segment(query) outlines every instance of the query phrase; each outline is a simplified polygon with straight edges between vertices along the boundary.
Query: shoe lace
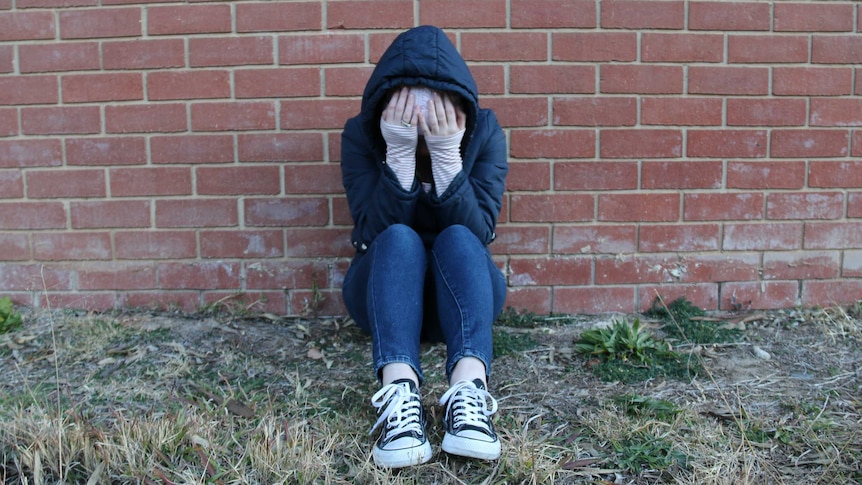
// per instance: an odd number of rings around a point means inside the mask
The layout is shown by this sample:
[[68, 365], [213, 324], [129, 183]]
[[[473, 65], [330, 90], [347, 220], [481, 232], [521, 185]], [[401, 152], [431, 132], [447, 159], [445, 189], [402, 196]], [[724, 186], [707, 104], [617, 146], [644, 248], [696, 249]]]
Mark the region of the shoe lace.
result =
[[488, 391], [469, 381], [458, 381], [440, 398], [440, 405], [447, 404], [446, 411], [447, 415], [451, 414], [453, 418], [452, 426], [456, 428], [462, 425], [471, 425], [491, 432], [489, 417], [497, 411], [498, 404]]
[[369, 432], [371, 435], [385, 420], [387, 424], [386, 431], [386, 437], [410, 431], [422, 433], [421, 416], [422, 409], [420, 396], [412, 391], [408, 383], [395, 383], [382, 387], [372, 398], [372, 404], [376, 409], [385, 408], [379, 414], [378, 419]]

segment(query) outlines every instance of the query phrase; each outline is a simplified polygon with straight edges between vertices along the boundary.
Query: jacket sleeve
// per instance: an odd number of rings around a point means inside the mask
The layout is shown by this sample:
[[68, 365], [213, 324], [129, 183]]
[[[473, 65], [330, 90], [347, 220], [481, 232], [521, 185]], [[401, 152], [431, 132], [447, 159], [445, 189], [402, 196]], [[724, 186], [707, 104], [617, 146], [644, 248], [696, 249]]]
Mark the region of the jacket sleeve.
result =
[[505, 136], [494, 113], [489, 110], [482, 110], [471, 143], [476, 143], [476, 149], [470, 148], [465, 155], [464, 168], [440, 197], [432, 196], [432, 202], [436, 209], [438, 227], [443, 228], [457, 224], [467, 226], [486, 246], [496, 238], [495, 228], [502, 205], [502, 199], [505, 188], [505, 181], [508, 171], [507, 148]]
[[398, 223], [412, 225], [419, 196], [419, 185], [415, 181], [410, 191], [405, 191], [400, 185], [394, 173], [384, 162], [385, 155], [375, 153], [371, 142], [364, 137], [358, 117], [349, 119], [342, 134], [341, 157], [342, 179], [354, 225], [351, 242], [358, 251], [365, 252], [377, 235], [392, 224]]

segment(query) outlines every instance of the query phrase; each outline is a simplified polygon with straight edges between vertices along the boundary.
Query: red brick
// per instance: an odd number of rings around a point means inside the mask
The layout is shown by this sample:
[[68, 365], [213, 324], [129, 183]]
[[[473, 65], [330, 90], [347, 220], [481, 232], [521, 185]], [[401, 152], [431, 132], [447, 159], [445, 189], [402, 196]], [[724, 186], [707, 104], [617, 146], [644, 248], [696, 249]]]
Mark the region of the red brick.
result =
[[764, 218], [764, 193], [721, 193], [717, 194], [705, 193], [684, 194], [684, 208], [683, 213], [685, 221], [736, 220], [759, 220]]
[[354, 0], [350, 1], [337, 1], [327, 2], [327, 29], [368, 29], [391, 28], [406, 29], [414, 26], [413, 10], [414, 6], [413, 2], [401, 0]]
[[217, 70], [191, 70], [189, 71], [168, 71], [152, 72], [147, 75], [147, 89], [148, 99], [152, 101], [165, 100], [179, 100], [213, 98], [231, 98], [230, 79], [229, 71]]
[[555, 125], [574, 126], [633, 126], [637, 124], [637, 102], [635, 98], [621, 97], [577, 97], [553, 98], [553, 121]]
[[627, 65], [607, 64], [600, 67], [600, 93], [661, 94], [683, 94], [683, 68], [679, 66], [651, 65]]
[[849, 134], [848, 130], [804, 129], [796, 130], [774, 130], [771, 135], [771, 156], [778, 158], [842, 157], [846, 157], [849, 153]]
[[637, 228], [633, 225], [576, 225], [572, 226], [560, 225], [555, 225], [553, 229], [553, 254], [618, 254], [635, 252], [636, 248]]
[[240, 269], [238, 263], [229, 263], [219, 261], [215, 262], [173, 263], [159, 263], [157, 269], [159, 287], [163, 289], [202, 289], [238, 288], [240, 281]]
[[803, 126], [806, 122], [807, 103], [805, 99], [782, 99], [778, 98], [758, 99], [735, 98], [727, 100], [727, 126], [752, 126], [756, 127], [777, 126]]
[[23, 175], [21, 170], [0, 170], [0, 198], [5, 199], [17, 199], [24, 198]]
[[[325, 86], [324, 91], [327, 96], [362, 96], [365, 85], [373, 70], [371, 67], [348, 67], [346, 68], [327, 68], [325, 74]], [[317, 86], [310, 85], [309, 90]], [[315, 92], [311, 95], [316, 95], [319, 93]]]
[[[286, 292], [282, 291], [238, 292], [234, 290], [209, 291], [203, 292], [202, 297], [204, 306], [214, 304], [243, 311], [248, 311], [257, 314], [262, 314], [267, 313], [277, 315], [286, 315], [288, 310], [287, 307], [287, 297]], [[342, 312], [337, 315], [346, 315], [346, 309]]]
[[0, 12], [0, 42], [9, 41], [34, 40], [46, 40], [55, 38], [55, 25], [53, 12], [47, 11], [33, 11], [29, 12]]
[[62, 39], [100, 38], [121, 37], [139, 37], [142, 32], [142, 12], [141, 7], [103, 8], [96, 9], [59, 11], [60, 34]]
[[672, 62], [677, 63], [700, 62], [722, 62], [724, 58], [724, 36], [715, 34], [692, 34], [644, 33], [642, 39], [642, 52], [641, 61], [646, 62]]
[[862, 188], [862, 161], [811, 161], [809, 168], [809, 186], [814, 187], [847, 188]]
[[285, 192], [289, 194], [339, 194], [344, 192], [343, 184], [339, 164], [312, 164], [288, 165], [284, 167], [285, 177]]
[[146, 141], [144, 137], [106, 137], [104, 138], [66, 138], [65, 142], [66, 156], [67, 165], [89, 166], [110, 165], [128, 165], [143, 164], [147, 162]]
[[201, 257], [206, 258], [273, 258], [282, 257], [284, 253], [284, 243], [283, 230], [245, 230], [239, 231], [217, 230], [215, 231], [201, 231], [200, 237], [201, 251]]
[[531, 311], [537, 314], [549, 314], [552, 310], [552, 305], [551, 288], [547, 287], [513, 287], [509, 286], [506, 299], [506, 307], [515, 309], [518, 311]]
[[160, 6], [155, 6], [147, 8], [147, 31], [149, 35], [195, 34], [202, 33], [231, 33], [231, 9], [229, 4], [210, 4], [210, 5]]
[[777, 95], [798, 96], [824, 96], [847, 95], [852, 93], [853, 73], [852, 69], [842, 67], [838, 68], [775, 67], [773, 71], [773, 94]]
[[616, 28], [641, 29], [683, 29], [685, 25], [685, 5], [683, 1], [619, 0], [605, 0], [601, 6], [601, 27], [605, 29]]
[[65, 266], [56, 267], [55, 265], [37, 264], [4, 264], [3, 271], [3, 278], [0, 278], [0, 290], [20, 290], [44, 292], [45, 288], [50, 288], [55, 291], [68, 290], [72, 288], [72, 272]]
[[62, 164], [62, 148], [60, 140], [56, 139], [47, 139], [43, 140], [29, 139], [23, 139], [21, 140], [0, 140], [0, 168], [18, 168], [33, 167], [58, 166]]
[[359, 34], [313, 34], [289, 35], [280, 37], [278, 41], [279, 64], [308, 64], [312, 65], [334, 63], [365, 62], [365, 45], [364, 36]]
[[852, 156], [862, 156], [862, 130], [856, 130], [853, 132], [852, 147], [853, 145], [852, 152]]
[[679, 158], [682, 154], [682, 133], [678, 130], [642, 129], [600, 130], [600, 154], [602, 158]]
[[767, 280], [801, 280], [838, 278], [840, 271], [840, 254], [836, 252], [812, 252], [808, 251], [764, 253], [763, 278]]
[[14, 76], [12, 77], [0, 77], [0, 105], [54, 104], [59, 101], [58, 90], [57, 92], [58, 81], [56, 76]]
[[106, 133], [159, 133], [187, 131], [187, 121], [186, 108], [185, 104], [161, 104], [150, 103], [135, 105], [109, 105], [104, 108]]
[[98, 0], [16, 0], [16, 7], [20, 9], [25, 8], [45, 8], [68, 7], [98, 6]]
[[513, 127], [529, 127], [544, 126], [548, 124], [548, 100], [544, 97], [494, 97], [483, 99], [483, 107], [488, 108], [494, 111], [500, 123], [504, 128]]
[[95, 106], [77, 107], [65, 106], [61, 107], [42, 107], [22, 108], [21, 113], [21, 126], [23, 134], [32, 135], [73, 134], [95, 134], [101, 132], [101, 116], [99, 107]]
[[151, 203], [147, 200], [101, 200], [97, 201], [90, 201], [70, 202], [71, 228], [76, 229], [123, 228], [145, 228], [151, 225], [150, 217]]
[[194, 231], [162, 231], [145, 230], [135, 231], [119, 232], [115, 234], [115, 250], [118, 259], [139, 259], [143, 260], [158, 259], [178, 259], [195, 257], [197, 249], [196, 236]]
[[515, 158], [589, 158], [595, 156], [595, 132], [585, 130], [513, 130], [511, 134], [510, 155]]
[[196, 193], [202, 195], [278, 195], [281, 190], [280, 175], [278, 166], [260, 166], [244, 165], [242, 166], [214, 167], [197, 167], [196, 172]]
[[263, 198], [247, 199], [243, 200], [244, 206], [245, 222], [247, 226], [323, 226], [329, 222], [329, 213], [328, 200], [324, 197], [311, 197], [305, 196], [292, 198]]
[[688, 72], [688, 94], [727, 95], [765, 95], [769, 93], [769, 68], [762, 67], [690, 66]]
[[850, 3], [834, 4], [818, 2], [816, 3], [777, 3], [774, 7], [774, 31], [834, 32], [853, 32], [854, 6]]
[[191, 313], [201, 310], [200, 291], [183, 291], [175, 290], [173, 291], [128, 291], [117, 295], [117, 305], [123, 308], [180, 311]]
[[160, 69], [185, 67], [185, 45], [183, 39], [157, 39], [153, 40], [139, 40], [102, 42], [102, 56], [104, 69]]
[[[317, 315], [321, 316], [336, 315], [345, 315], [347, 312], [342, 299], [342, 293], [340, 289], [318, 289], [314, 290], [310, 289], [289, 290], [287, 306], [289, 314], [298, 315]], [[309, 303], [312, 299], [323, 297], [321, 301], [312, 310]]]
[[785, 161], [778, 162], [768, 161], [756, 161], [750, 162], [730, 161], [727, 168], [727, 188], [732, 189], [801, 189], [805, 182], [805, 162]]
[[360, 110], [360, 101], [352, 99], [317, 99], [313, 100], [287, 100], [281, 102], [280, 128], [287, 130], [316, 129], [341, 129], [347, 119], [357, 114]]
[[355, 251], [350, 242], [350, 228], [301, 228], [288, 228], [286, 232], [287, 252], [285, 256], [303, 258], [336, 257], [349, 257], [354, 255]]
[[18, 119], [18, 114], [17, 110], [13, 108], [7, 109], [0, 109], [0, 137], [15, 136], [19, 134]]
[[862, 126], [862, 99], [852, 98], [816, 98], [811, 100], [810, 121], [810, 126]]
[[636, 189], [638, 184], [638, 166], [636, 162], [624, 162], [603, 161], [599, 162], [558, 162], [554, 164], [554, 190], [559, 191], [571, 190], [578, 191], [605, 190], [617, 190]]
[[97, 42], [71, 42], [67, 43], [35, 44], [18, 45], [19, 55], [19, 67], [21, 73], [96, 70], [100, 69], [99, 46]]
[[544, 162], [529, 161], [523, 162], [509, 162], [509, 172], [506, 178], [506, 189], [509, 191], [537, 191], [550, 189], [550, 163]]
[[548, 59], [548, 34], [543, 32], [499, 32], [489, 33], [467, 32], [461, 34], [461, 53], [465, 60], [470, 61], [543, 61]]
[[15, 52], [13, 46], [9, 45], [5, 46], [0, 46], [0, 73], [12, 73], [15, 69], [14, 64]]
[[138, 73], [111, 73], [109, 74], [94, 74], [66, 75], [61, 78], [63, 103], [71, 103], [114, 101], [143, 100], [143, 82], [142, 75]]
[[155, 208], [155, 219], [156, 227], [163, 228], [204, 227], [217, 227], [236, 226], [238, 222], [237, 200], [233, 199], [214, 199], [198, 198], [196, 199], [174, 200], [157, 200]]
[[848, 194], [847, 218], [858, 218], [862, 217], [862, 193], [853, 192], [853, 193]]
[[756, 224], [725, 224], [722, 247], [726, 251], [756, 251], [801, 249], [802, 245], [803, 227], [801, 223], [760, 223]]
[[629, 286], [610, 286], [608, 287], [589, 287], [553, 288], [553, 312], [568, 314], [601, 314], [609, 312], [619, 312], [630, 313], [634, 312], [636, 307], [635, 303], [636, 291], [635, 287]]
[[656, 283], [682, 281], [686, 273], [687, 263], [675, 256], [657, 255], [639, 255], [637, 256], [604, 256], [596, 258], [595, 279], [597, 285], [637, 284], [644, 283]]
[[250, 65], [271, 65], [274, 61], [274, 42], [272, 36], [259, 36], [255, 37], [193, 38], [189, 39], [189, 64], [193, 67]]
[[687, 135], [687, 156], [692, 157], [731, 158], [735, 157], [748, 158], [762, 158], [767, 156], [767, 132], [763, 130], [689, 130]]
[[320, 85], [321, 73], [319, 68], [278, 68], [276, 69], [258, 69], [236, 70], [234, 74], [235, 89], [237, 98], [263, 98], [274, 97], [278, 98], [289, 97], [319, 96], [321, 91]]
[[[373, 32], [367, 35], [369, 48], [369, 60], [372, 64], [376, 64], [384, 53], [390, 46], [400, 32], [395, 32], [373, 33]], [[457, 36], [453, 33], [446, 34], [454, 45], [457, 43]]]
[[641, 101], [641, 122], [646, 125], [670, 125], [693, 126], [720, 126], [722, 122], [723, 104], [721, 99], [713, 98], [663, 97], [643, 97]]
[[591, 282], [592, 264], [590, 257], [576, 257], [569, 257], [511, 258], [509, 262], [509, 284], [513, 286], [541, 286], [564, 285], [587, 285]]
[[855, 249], [862, 248], [862, 222], [857, 222], [811, 222], [807, 223], [804, 238], [804, 249]]
[[163, 167], [143, 167], [141, 168], [121, 168], [111, 169], [109, 173], [111, 196], [120, 197], [183, 195], [192, 195], [191, 171], [187, 168]]
[[254, 101], [236, 101], [233, 102], [197, 103], [191, 105], [191, 122], [193, 131], [222, 131], [271, 130], [276, 128], [276, 111], [274, 103], [265, 101], [258, 102]]
[[109, 263], [90, 263], [77, 271], [78, 283], [78, 289], [91, 291], [104, 290], [116, 291], [121, 290], [136, 290], [153, 289], [157, 288], [155, 266], [150, 263], [125, 263], [111, 262]]
[[318, 161], [324, 160], [323, 136], [319, 133], [274, 133], [272, 134], [239, 134], [238, 139], [238, 146], [239, 160], [255, 162], [262, 161], [276, 161], [295, 162]]
[[155, 136], [151, 138], [151, 158], [153, 163], [175, 164], [184, 163], [228, 163], [234, 161], [234, 144], [232, 135], [207, 135], [195, 134], [193, 135], [165, 136]]
[[799, 284], [794, 282], [754, 282], [726, 283], [722, 285], [721, 294], [721, 309], [731, 311], [739, 311], [769, 309], [789, 308], [800, 305]]
[[689, 3], [689, 13], [688, 28], [692, 30], [741, 31], [768, 31], [771, 27], [771, 5], [763, 2], [729, 2], [722, 0], [718, 1], [693, 1]]
[[837, 193], [805, 192], [807, 193], [770, 193], [767, 198], [767, 219], [801, 219], [805, 220], [828, 219], [836, 219], [844, 216], [844, 194]]
[[691, 255], [681, 259], [685, 266], [685, 282], [706, 283], [732, 281], [750, 281], [758, 278], [760, 267], [760, 255], [755, 253], [736, 253], [731, 255], [723, 254]]
[[103, 170], [65, 170], [39, 171], [30, 171], [26, 173], [27, 196], [34, 199], [45, 198], [75, 198], [104, 197], [106, 193], [106, 187], [105, 174]]
[[669, 222], [678, 221], [680, 216], [680, 200], [678, 194], [651, 193], [633, 193], [631, 194], [599, 194], [598, 199], [598, 220], [608, 222]]
[[802, 298], [801, 304], [808, 308], [817, 306], [822, 307], [833, 307], [837, 305], [843, 306], [856, 304], [859, 300], [859, 295], [862, 294], [862, 280], [852, 280], [846, 279], [830, 281], [803, 281]]
[[721, 161], [670, 161], [642, 162], [641, 188], [650, 190], [663, 189], [716, 189], [721, 187], [723, 175], [723, 167]]
[[25, 261], [31, 259], [29, 240], [28, 235], [19, 233], [13, 234], [0, 234], [0, 251], [3, 255], [4, 262], [15, 261]]
[[316, 282], [320, 286], [325, 287], [329, 285], [328, 277], [328, 269], [326, 264], [318, 261], [296, 260], [269, 262], [265, 261], [252, 264], [247, 266], [247, 287], [251, 289], [269, 289], [276, 288], [284, 290], [295, 288], [311, 288]]
[[728, 39], [728, 63], [807, 63], [809, 58], [809, 39], [805, 36], [789, 36], [785, 35], [777, 36], [751, 35], [730, 35]]
[[812, 43], [812, 63], [837, 64], [858, 64], [862, 63], [862, 36], [856, 35], [836, 36], [828, 35], [814, 35]]
[[477, 84], [479, 95], [504, 94], [506, 90], [505, 83], [505, 70], [503, 65], [475, 65], [469, 67]]
[[550, 229], [548, 225], [525, 226], [501, 225], [497, 227], [497, 237], [491, 246], [493, 253], [498, 254], [547, 254], [550, 246]]
[[421, 25], [434, 25], [444, 29], [455, 28], [501, 28], [506, 27], [507, 17], [506, 0], [427, 0], [419, 3], [419, 17]]
[[[552, 29], [559, 28], [597, 28], [597, 20], [596, 4], [591, 0], [546, 0], [539, 3], [531, 0], [513, 0], [511, 6], [511, 28], [520, 28]], [[477, 12], [478, 16], [484, 16], [485, 12]]]
[[339, 226], [352, 226], [353, 222], [349, 209], [346, 197], [331, 197], [332, 211], [332, 224]]
[[116, 308], [115, 295], [111, 292], [95, 292], [93, 293], [77, 291], [70, 293], [44, 293], [39, 295], [37, 305], [43, 308], [62, 308], [92, 311], [107, 311]]
[[550, 94], [573, 93], [592, 93], [596, 92], [595, 70], [594, 66], [568, 65], [512, 65], [510, 69], [510, 92], [516, 94]]
[[320, 30], [322, 26], [322, 7], [321, 2], [276, 2], [242, 3], [236, 4], [236, 24], [237, 32], [264, 32], [287, 31]]
[[34, 259], [42, 261], [88, 260], [110, 260], [112, 255], [110, 234], [105, 232], [95, 233], [88, 233], [74, 232], [72, 233], [36, 233], [32, 235], [33, 253]]
[[638, 287], [638, 297], [639, 305], [637, 311], [642, 312], [650, 311], [660, 294], [662, 300], [665, 304], [669, 304], [677, 299], [682, 298], [699, 308], [709, 311], [714, 311], [718, 309], [718, 284], [671, 284], [645, 285]]
[[571, 194], [512, 194], [511, 199], [511, 222], [566, 222], [589, 221], [593, 220], [595, 211], [595, 199], [593, 195]]
[[62, 202], [1, 202], [0, 207], [0, 229], [9, 230], [65, 229], [66, 225], [66, 212]]
[[844, 251], [843, 265], [841, 271], [842, 276], [850, 278], [858, 278], [862, 277], [862, 251], [856, 250], [854, 251]]
[[608, 31], [606, 32], [552, 32], [552, 60], [557, 61], [602, 62], [628, 62], [637, 60], [638, 54], [638, 47], [637, 32], [620, 32]]
[[638, 250], [642, 252], [688, 252], [713, 251], [721, 249], [719, 237], [720, 229], [718, 224], [685, 224], [683, 225], [645, 225], [640, 228]]

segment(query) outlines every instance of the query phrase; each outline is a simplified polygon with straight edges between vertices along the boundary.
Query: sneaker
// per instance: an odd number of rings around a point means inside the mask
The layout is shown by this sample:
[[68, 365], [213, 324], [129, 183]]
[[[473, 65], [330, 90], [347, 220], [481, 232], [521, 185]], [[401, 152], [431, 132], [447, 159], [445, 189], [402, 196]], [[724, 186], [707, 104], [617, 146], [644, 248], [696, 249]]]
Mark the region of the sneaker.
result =
[[472, 381], [458, 381], [441, 397], [440, 404], [446, 404], [446, 413], [444, 419], [445, 433], [442, 445], [444, 451], [451, 454], [473, 458], [489, 460], [495, 460], [501, 456], [501, 443], [495, 431], [490, 417], [497, 411], [497, 402], [487, 391], [481, 379], [476, 379]]
[[373, 448], [373, 460], [379, 466], [389, 468], [398, 468], [421, 464], [429, 461], [432, 456], [432, 449], [425, 433], [426, 418], [416, 384], [410, 379], [402, 379], [385, 386], [372, 397], [372, 405], [378, 409], [378, 419], [369, 434], [382, 425], [381, 433]]

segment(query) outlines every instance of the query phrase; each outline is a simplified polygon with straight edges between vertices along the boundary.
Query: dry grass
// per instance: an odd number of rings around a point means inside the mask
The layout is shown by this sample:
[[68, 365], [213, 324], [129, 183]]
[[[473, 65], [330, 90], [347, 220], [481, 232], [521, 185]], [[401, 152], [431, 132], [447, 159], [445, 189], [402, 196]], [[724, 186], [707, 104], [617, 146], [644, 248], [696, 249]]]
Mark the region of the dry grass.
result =
[[[158, 313], [77, 314], [69, 312], [26, 313], [23, 329], [0, 337], [0, 483], [163, 484], [247, 484], [434, 483], [533, 484], [556, 483], [807, 484], [860, 483], [862, 458], [862, 354], [858, 308], [772, 312], [746, 330], [746, 342], [722, 347], [691, 349], [693, 358], [702, 358], [707, 372], [690, 382], [660, 380], [624, 385], [600, 382], [588, 369], [586, 358], [572, 352], [574, 338], [585, 329], [601, 324], [600, 318], [535, 317], [499, 331], [530, 335], [531, 346], [496, 360], [492, 387], [501, 407], [495, 422], [505, 444], [502, 459], [492, 463], [464, 460], [439, 453], [429, 464], [400, 471], [378, 470], [370, 460], [368, 430], [375, 417], [367, 401], [377, 385], [368, 373], [370, 342], [343, 319], [279, 320], [232, 315], [191, 317]], [[446, 351], [439, 345], [422, 347], [428, 381], [422, 393], [430, 416], [432, 442], [439, 446], [441, 412], [435, 400], [446, 388], [440, 364]], [[673, 412], [621, 407], [615, 397], [631, 393], [672, 404]], [[770, 350], [770, 361], [751, 357], [753, 344]]]

